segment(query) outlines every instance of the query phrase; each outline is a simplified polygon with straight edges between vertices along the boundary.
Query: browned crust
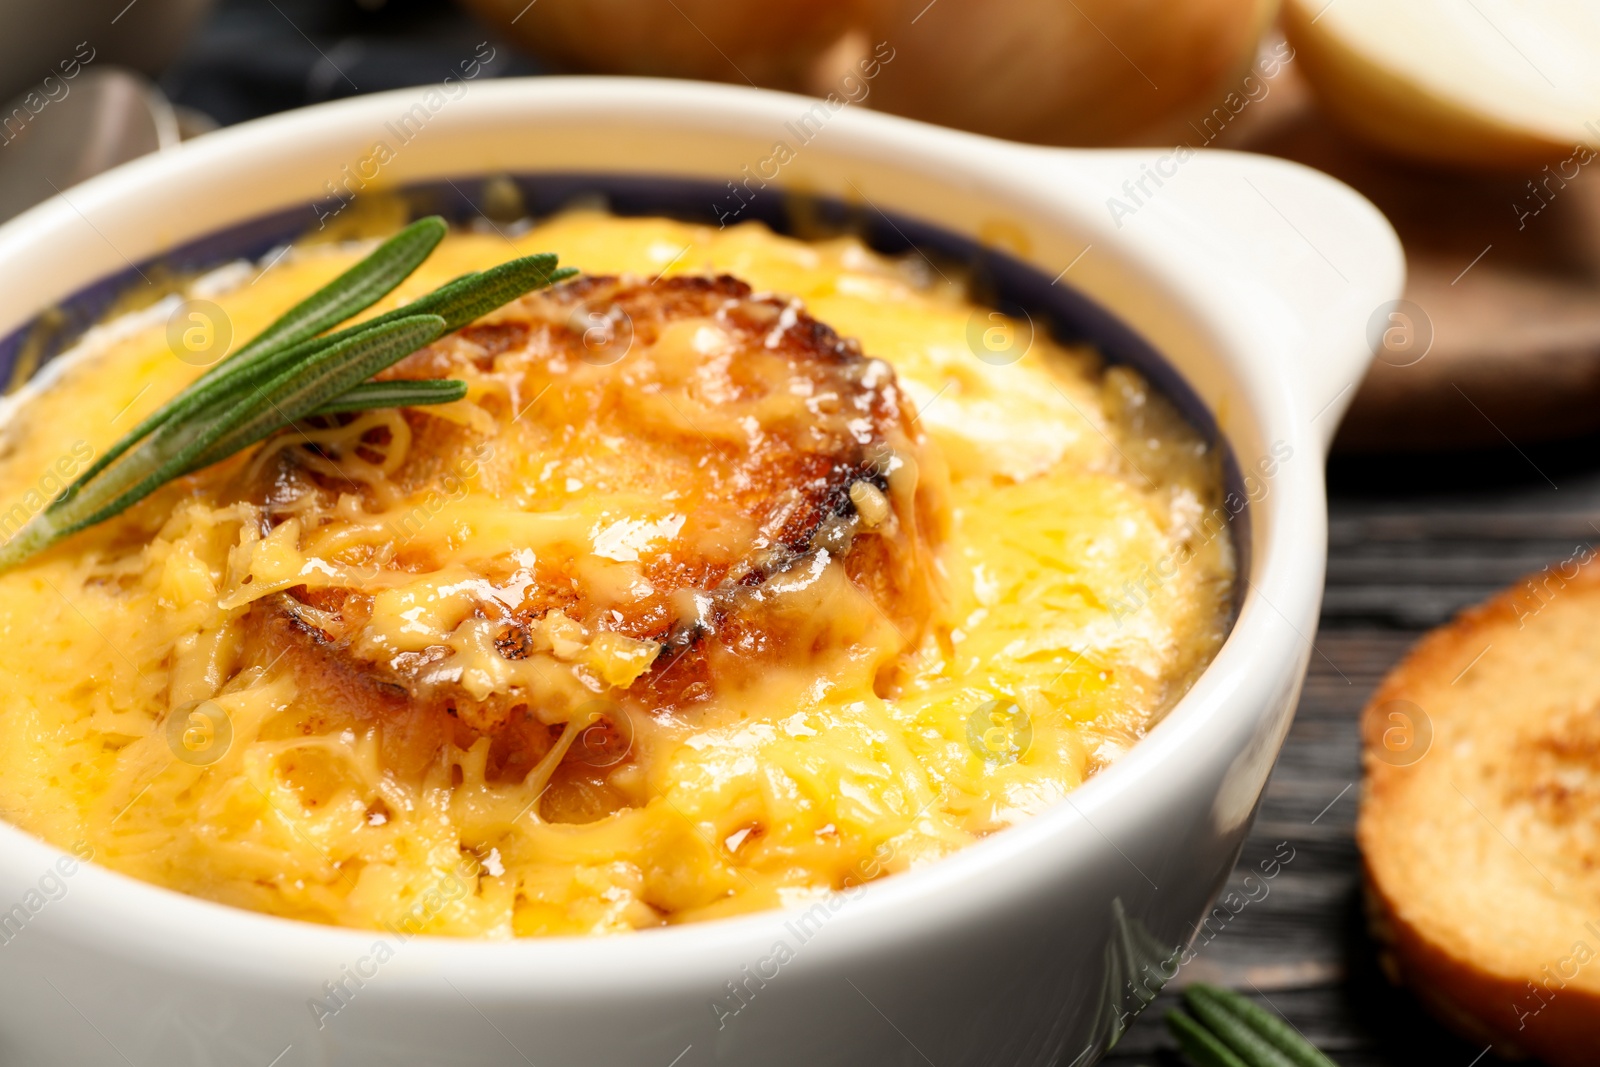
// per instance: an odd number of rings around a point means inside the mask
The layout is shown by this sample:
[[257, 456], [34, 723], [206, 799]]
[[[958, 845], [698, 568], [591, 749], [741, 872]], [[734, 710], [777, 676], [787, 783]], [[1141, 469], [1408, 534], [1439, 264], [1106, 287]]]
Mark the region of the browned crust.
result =
[[[1535, 1006], [1529, 984], [1541, 980], [1540, 962], [1529, 958], [1516, 974], [1493, 970], [1466, 956], [1456, 947], [1467, 942], [1466, 927], [1491, 921], [1480, 915], [1428, 915], [1434, 933], [1407, 919], [1405, 903], [1412, 888], [1401, 827], [1415, 826], [1420, 819], [1435, 823], [1443, 816], [1406, 802], [1408, 766], [1393, 765], [1378, 756], [1389, 722], [1383, 710], [1391, 701], [1412, 701], [1439, 684], [1456, 678], [1499, 635], [1520, 627], [1528, 613], [1528, 583], [1555, 583], [1562, 596], [1600, 597], [1600, 561], [1566, 570], [1554, 566], [1532, 574], [1424, 636], [1378, 687], [1362, 712], [1361, 725], [1365, 778], [1356, 835], [1363, 857], [1364, 888], [1371, 931], [1379, 945], [1381, 965], [1392, 980], [1406, 984], [1443, 1023], [1473, 1040], [1493, 1044], [1500, 1054], [1519, 1058], [1530, 1054], [1559, 1067], [1589, 1067], [1600, 1059], [1600, 995], [1570, 984], [1533, 1011], [1519, 1017], [1517, 1005]], [[1467, 869], [1429, 872], [1436, 879], [1469, 878], [1482, 873]], [[1427, 758], [1450, 759], [1447, 751], [1434, 751]], [[1452, 946], [1438, 931], [1459, 935]], [[1594, 617], [1600, 621], [1600, 601], [1595, 602]]]
[[[281, 665], [295, 676], [300, 705], [320, 711], [300, 725], [306, 733], [328, 732], [340, 725], [383, 724], [379, 734], [385, 767], [408, 776], [426, 769], [441, 746], [450, 742], [463, 749], [470, 747], [478, 733], [442, 706], [419, 707], [399, 680], [327, 651], [322, 635], [270, 601], [252, 607], [245, 622], [252, 641], [252, 657], [261, 664]], [[541, 723], [523, 708], [506, 709], [504, 725], [494, 733], [487, 767], [494, 778], [514, 779], [525, 775], [550, 750], [562, 730]]]
[[[556, 609], [587, 626], [661, 644], [662, 654], [628, 691], [629, 707], [658, 714], [686, 708], [708, 697], [728, 675], [780, 660], [806, 629], [764, 607], [764, 583], [830, 549], [843, 560], [845, 572], [911, 645], [925, 629], [932, 604], [930, 547], [942, 537], [942, 519], [923, 490], [896, 503], [890, 484], [891, 457], [922, 438], [892, 372], [785, 297], [756, 293], [736, 277], [724, 276], [642, 280], [590, 275], [524, 299], [458, 332], [466, 347], [447, 338], [402, 360], [384, 377], [445, 378], [467, 358], [486, 371], [503, 352], [527, 352], [538, 366], [582, 359], [588, 313], [624, 314], [634, 340], [652, 346], [665, 328], [681, 320], [718, 319], [739, 348], [717, 371], [726, 403], [757, 402], [795, 386], [806, 386], [849, 432], [819, 429], [814, 415], [762, 424], [760, 442], [743, 449], [677, 427], [629, 423], [617, 428], [713, 471], [713, 492], [759, 523], [766, 539], [740, 559], [717, 560], [684, 550], [642, 565], [654, 592], [600, 611], [567, 560], [541, 559], [521, 605], [478, 612], [506, 628], [495, 644], [506, 659], [521, 659], [532, 627]], [[352, 643], [370, 606], [361, 591], [295, 589], [254, 604], [243, 622], [265, 661], [281, 662], [325, 703], [395, 727], [411, 753], [399, 762], [421, 763], [447, 739], [470, 745], [472, 732], [493, 737], [492, 773], [522, 774], [550, 748], [548, 734], [521, 696], [475, 700], [453, 682], [427, 680], [426, 672], [444, 650], [404, 654], [385, 664], [360, 658]], [[460, 427], [411, 411], [415, 440], [395, 480], [414, 488], [432, 485], [466, 445]], [[289, 449], [252, 492], [262, 500], [304, 492], [308, 478]], [[850, 489], [866, 482], [891, 498], [892, 519], [873, 529], [858, 523]], [[576, 408], [583, 417], [604, 417], [607, 393], [568, 386], [590, 406]], [[682, 617], [683, 590], [704, 594], [694, 618]], [[307, 607], [332, 620], [326, 632], [307, 621]]]

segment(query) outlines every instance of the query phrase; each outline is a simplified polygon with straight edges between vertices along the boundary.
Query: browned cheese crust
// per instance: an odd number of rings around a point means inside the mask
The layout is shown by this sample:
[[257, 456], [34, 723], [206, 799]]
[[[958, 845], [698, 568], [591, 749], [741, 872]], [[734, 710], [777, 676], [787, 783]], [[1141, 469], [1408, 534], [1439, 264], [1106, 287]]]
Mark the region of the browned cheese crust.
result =
[[[849, 639], [831, 630], [829, 614], [798, 610], [771, 590], [815, 567], [840, 566], [911, 649], [922, 638], [936, 592], [933, 553], [943, 535], [940, 504], [915, 471], [924, 441], [892, 370], [782, 296], [756, 295], [742, 281], [724, 276], [655, 280], [587, 277], [525, 299], [405, 359], [387, 377], [446, 378], [471, 370], [514, 378], [510, 404], [484, 400], [501, 427], [493, 448], [528, 448], [581, 465], [586, 485], [630, 488], [667, 501], [686, 521], [668, 550], [639, 559], [645, 582], [635, 591], [596, 587], [574, 554], [542, 553], [519, 583], [527, 559], [499, 558], [479, 565], [484, 579], [518, 594], [483, 597], [473, 610], [498, 625], [495, 648], [509, 662], [540, 656], [551, 647], [540, 623], [556, 611], [593, 633], [615, 633], [661, 646], [653, 664], [623, 692], [609, 693], [634, 714], [679, 715], [775, 666], [801, 666]], [[550, 749], [564, 715], [541, 713], [594, 695], [562, 681], [533, 694], [519, 691], [475, 699], [451, 672], [445, 647], [376, 657], [358, 639], [374, 600], [364, 588], [297, 588], [254, 604], [245, 621], [257, 659], [292, 670], [307, 706], [337, 707], [383, 725], [391, 759], [422, 763], [447, 739], [462, 745], [488, 734], [495, 774], [522, 775]], [[363, 487], [306, 468], [303, 450], [284, 448], [244, 495], [265, 506], [266, 522], [334, 507], [339, 494], [364, 493]], [[480, 434], [424, 411], [409, 411], [413, 441], [391, 481], [412, 494], [441, 484], [482, 441]], [[448, 562], [404, 545], [382, 567], [426, 573]], [[541, 484], [496, 486], [530, 511], [541, 511]], [[703, 345], [696, 325], [714, 328]]]

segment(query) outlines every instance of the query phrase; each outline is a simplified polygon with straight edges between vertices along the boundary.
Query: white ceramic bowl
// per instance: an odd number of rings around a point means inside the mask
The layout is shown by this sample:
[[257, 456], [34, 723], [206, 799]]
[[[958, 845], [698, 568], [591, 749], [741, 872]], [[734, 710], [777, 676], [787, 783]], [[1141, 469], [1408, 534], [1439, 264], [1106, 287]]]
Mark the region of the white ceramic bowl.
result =
[[[427, 123], [382, 166], [383, 186], [507, 173], [579, 172], [729, 182], [768, 159], [780, 139], [796, 150], [775, 181], [969, 239], [1007, 244], [1015, 256], [1129, 324], [1189, 384], [1251, 480], [1253, 502], [1233, 526], [1248, 550], [1239, 618], [1223, 650], [1178, 707], [1124, 758], [1057, 807], [928, 868], [881, 881], [806, 918], [782, 911], [611, 938], [468, 942], [323, 928], [220, 907], [84, 865], [13, 931], [4, 920], [64, 855], [0, 823], [0, 1062], [39, 1065], [467, 1065], [932, 1064], [936, 1067], [1090, 1064], [1168, 972], [1159, 961], [1186, 943], [1231, 869], [1295, 706], [1316, 624], [1325, 563], [1324, 449], [1369, 357], [1368, 320], [1401, 290], [1402, 258], [1391, 228], [1370, 204], [1330, 177], [1287, 162], [1241, 154], [1055, 150], [1005, 143], [845, 107], [817, 122], [816, 100], [723, 86], [597, 78], [472, 83], [433, 109], [420, 89], [347, 100], [234, 127], [90, 180], [0, 228], [0, 336], [84, 287], [179, 245], [278, 210], [308, 208], [419, 102]], [[313, 1009], [331, 981], [345, 983], [347, 1004], [331, 1018]], [[371, 962], [379, 938], [391, 942], [393, 959]], [[1260, 478], [1258, 462], [1277, 456], [1274, 476]]]

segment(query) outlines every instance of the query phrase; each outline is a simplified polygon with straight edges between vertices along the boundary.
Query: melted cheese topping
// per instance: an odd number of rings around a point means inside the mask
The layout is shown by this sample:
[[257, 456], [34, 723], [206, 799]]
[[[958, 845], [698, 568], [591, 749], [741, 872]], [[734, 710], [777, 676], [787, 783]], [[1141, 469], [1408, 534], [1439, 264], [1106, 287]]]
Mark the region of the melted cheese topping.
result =
[[[424, 548], [450, 563], [426, 574], [369, 568], [374, 613], [362, 638], [378, 653], [450, 646], [469, 692], [502, 692], [519, 680], [470, 603], [500, 594], [473, 561], [512, 554], [570, 553], [591, 582], [639, 583], [641, 557], [679, 536], [687, 517], [669, 500], [591, 486], [585, 459], [615, 442], [538, 451], [491, 416], [481, 399], [505, 386], [491, 369], [471, 378], [469, 399], [428, 412], [479, 432], [486, 443], [458, 466], [450, 493], [410, 497], [387, 479], [410, 437], [397, 412], [373, 412], [330, 436], [388, 428], [387, 444], [340, 466], [373, 492], [341, 502], [339, 521], [304, 530], [291, 518], [263, 537], [251, 505], [223, 502], [207, 472], [166, 488], [133, 510], [0, 577], [0, 668], [9, 683], [0, 716], [0, 808], [19, 826], [125, 873], [202, 897], [315, 922], [485, 937], [610, 932], [791, 904], [931, 861], [1054, 803], [1137, 741], [1212, 657], [1226, 633], [1234, 568], [1215, 454], [1136, 374], [1038, 337], [1016, 362], [978, 360], [968, 337], [1025, 329], [975, 309], [960, 286], [917, 261], [891, 262], [846, 239], [808, 245], [748, 223], [723, 230], [578, 212], [505, 236], [456, 233], [375, 314], [466, 272], [540, 250], [591, 273], [732, 273], [760, 290], [796, 295], [813, 315], [895, 367], [947, 472], [950, 532], [941, 561], [946, 599], [897, 690], [880, 696], [870, 667], [892, 635], [875, 616], [852, 622], [853, 645], [821, 670], [771, 672], [757, 691], [683, 715], [632, 722], [603, 817], [574, 821], [594, 798], [548, 789], [553, 768], [592, 720], [570, 717], [552, 754], [519, 781], [489, 775], [487, 738], [414, 769], [387, 761], [380, 731], [299, 699], [293, 677], [270, 666], [245, 668], [238, 618], [260, 596], [336, 574], [346, 583], [372, 554]], [[199, 372], [168, 349], [169, 302], [95, 330], [46, 387], [8, 418], [0, 451], [0, 535], [9, 536], [97, 454]], [[224, 269], [191, 288], [223, 308], [240, 340], [351, 263], [367, 246], [299, 247], [262, 274]], [[626, 686], [650, 665], [656, 646], [585, 629], [556, 612], [542, 620], [537, 643], [595, 691]], [[865, 614], [853, 589], [817, 589], [819, 619]], [[719, 339], [703, 327], [684, 332], [685, 367], [716, 354]], [[882, 492], [858, 482], [851, 498], [867, 526], [888, 513]], [[617, 737], [593, 761], [615, 760]]]

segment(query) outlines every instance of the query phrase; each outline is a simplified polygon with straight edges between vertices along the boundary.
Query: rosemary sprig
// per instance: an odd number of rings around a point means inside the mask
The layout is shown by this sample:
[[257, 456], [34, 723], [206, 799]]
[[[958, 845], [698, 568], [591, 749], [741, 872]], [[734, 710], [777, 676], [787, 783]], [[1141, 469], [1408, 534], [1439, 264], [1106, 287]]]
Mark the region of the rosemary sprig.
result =
[[0, 548], [0, 572], [14, 566], [66, 536], [114, 516], [173, 479], [229, 457], [302, 418], [387, 407], [446, 403], [464, 397], [467, 389], [464, 381], [367, 380], [433, 340], [528, 292], [573, 275], [551, 255], [530, 256], [457, 279], [403, 307], [334, 333], [324, 333], [388, 294], [428, 256], [447, 231], [443, 220], [433, 217], [413, 223], [366, 258], [278, 318], [261, 333], [207, 371], [131, 431]]
[[449, 230], [440, 216], [430, 216], [414, 222], [386, 241], [361, 261], [282, 315], [252, 340], [208, 371], [213, 372], [230, 361], [246, 359], [257, 353], [307, 340], [354, 316], [388, 294], [430, 255]]
[[67, 490], [68, 497], [150, 433], [169, 420], [185, 416], [187, 406], [206, 385], [269, 354], [309, 340], [370, 306], [395, 288], [425, 260], [448, 230], [441, 218], [432, 216], [412, 223], [351, 268], [278, 318], [257, 336], [207, 370], [168, 403], [152, 414], [116, 443]]
[[1165, 1020], [1183, 1052], [1200, 1067], [1338, 1067], [1281, 1018], [1235, 992], [1196, 982], [1184, 989], [1184, 1001], [1192, 1016], [1175, 1010], [1168, 1013]]
[[[215, 416], [196, 419], [203, 429], [167, 460], [162, 471], [152, 477], [147, 489], [143, 482], [108, 506], [108, 513], [85, 522], [85, 526], [111, 516], [173, 478], [218, 462], [335, 400], [366, 379], [445, 333], [443, 318], [433, 315], [416, 315], [375, 326], [321, 350], [242, 397], [242, 402]], [[174, 432], [181, 435], [189, 424]]]
[[309, 416], [323, 416], [381, 408], [428, 405], [449, 403], [464, 398], [467, 393], [467, 383], [457, 380], [389, 380], [368, 382], [357, 386], [335, 399], [309, 412]]
[[1235, 1055], [1226, 1045], [1203, 1026], [1189, 1016], [1177, 1011], [1171, 1011], [1166, 1018], [1168, 1026], [1186, 1057], [1199, 1067], [1248, 1067], [1244, 1060]]

